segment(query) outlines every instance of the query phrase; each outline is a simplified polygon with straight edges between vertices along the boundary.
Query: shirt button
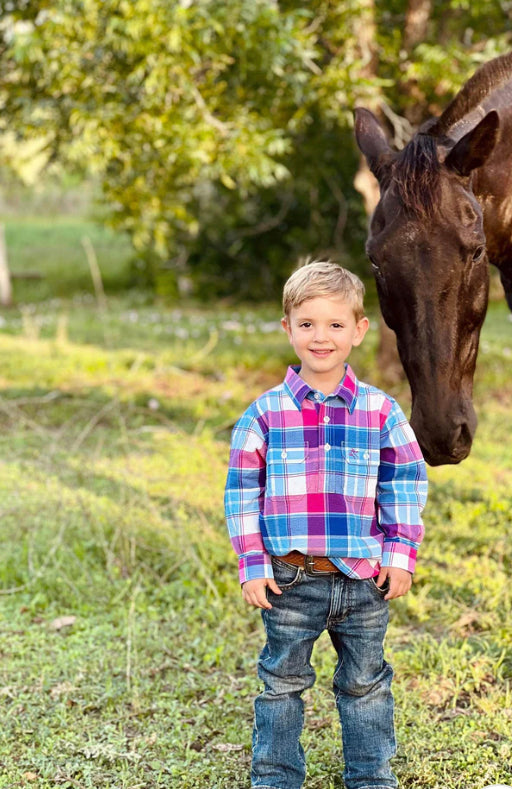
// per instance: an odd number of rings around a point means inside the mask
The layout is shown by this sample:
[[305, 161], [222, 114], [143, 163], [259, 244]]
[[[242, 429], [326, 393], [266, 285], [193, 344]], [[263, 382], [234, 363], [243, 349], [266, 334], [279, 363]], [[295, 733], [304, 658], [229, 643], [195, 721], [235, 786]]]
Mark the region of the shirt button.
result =
[[331, 447], [327, 442], [325, 445], [325, 450], [326, 452], [330, 451]]
[[330, 421], [330, 417], [328, 416], [324, 416], [323, 418], [323, 422], [325, 423], [329, 423]]
[[369, 459], [369, 453], [367, 452], [365, 452], [363, 456], [365, 460]]
[[314, 395], [314, 397], [317, 401], [318, 400], [320, 399], [320, 395], [317, 391]]
[[283, 459], [287, 457], [287, 453], [286, 451], [282, 451], [281, 456]]

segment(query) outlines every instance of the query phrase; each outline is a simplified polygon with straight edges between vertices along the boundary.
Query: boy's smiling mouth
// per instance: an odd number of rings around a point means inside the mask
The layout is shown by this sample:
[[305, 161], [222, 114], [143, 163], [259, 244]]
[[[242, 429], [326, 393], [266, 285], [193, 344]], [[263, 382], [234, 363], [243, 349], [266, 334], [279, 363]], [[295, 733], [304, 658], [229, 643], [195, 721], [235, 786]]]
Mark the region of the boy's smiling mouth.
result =
[[323, 357], [328, 355], [333, 352], [332, 349], [322, 349], [312, 348], [311, 347], [310, 352], [317, 356]]

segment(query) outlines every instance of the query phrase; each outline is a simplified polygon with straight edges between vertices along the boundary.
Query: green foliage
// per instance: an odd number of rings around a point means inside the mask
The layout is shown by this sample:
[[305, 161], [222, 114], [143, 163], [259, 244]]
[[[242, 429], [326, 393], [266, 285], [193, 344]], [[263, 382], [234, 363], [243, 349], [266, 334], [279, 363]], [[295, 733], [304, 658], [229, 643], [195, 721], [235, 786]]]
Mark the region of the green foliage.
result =
[[[404, 136], [396, 116], [406, 115], [414, 125], [440, 110], [477, 65], [510, 47], [512, 23], [505, 2], [433, 2], [425, 39], [408, 48], [403, 33], [409, 3], [402, 0], [371, 5], [354, 2], [269, 3], [264, 0], [204, 0], [200, 2], [155, 0], [61, 0], [44, 4], [27, 1], [21, 4], [4, 3], [0, 8], [3, 55], [0, 65], [0, 100], [4, 130], [26, 138], [35, 135], [50, 163], [58, 158], [81, 173], [99, 178], [111, 223], [127, 232], [138, 252], [138, 275], [170, 298], [191, 289], [204, 298], [232, 294], [254, 299], [274, 297], [300, 255], [328, 253], [363, 273], [366, 217], [352, 182], [359, 163], [352, 132], [352, 110], [356, 104], [374, 107], [382, 100], [392, 109], [397, 139]], [[376, 40], [362, 41], [375, 22]]]
[[[4, 98], [10, 124], [23, 133], [50, 135], [48, 146], [79, 169], [98, 172], [113, 223], [128, 230], [151, 280], [161, 279], [172, 292], [181, 273], [197, 273], [197, 291], [241, 292], [244, 296], [275, 293], [300, 254], [327, 249], [362, 248], [362, 212], [351, 183], [357, 160], [348, 125], [355, 96], [354, 85], [357, 63], [351, 31], [358, 14], [357, 3], [340, 11], [323, 2], [298, 7], [241, 0], [237, 2], [169, 3], [150, 0], [130, 2], [58, 2], [31, 25], [13, 28], [9, 68], [3, 79], [10, 87]], [[349, 216], [351, 231], [349, 240], [341, 238]]]
[[[3, 635], [0, 673], [3, 719], [0, 735], [1, 787], [104, 787], [108, 789], [227, 788], [245, 786], [249, 772], [252, 700], [259, 688], [255, 662], [264, 637], [259, 614], [242, 605], [235, 562], [223, 521], [222, 501], [230, 426], [251, 399], [279, 380], [293, 353], [279, 324], [279, 305], [233, 311], [222, 306], [166, 308], [132, 295], [109, 297], [106, 311], [89, 298], [43, 302], [33, 306], [28, 322], [23, 311], [6, 310], [0, 340], [0, 443], [2, 449], [0, 468], [0, 627]], [[471, 457], [459, 466], [430, 469], [431, 493], [425, 516], [426, 531], [412, 593], [393, 604], [387, 651], [393, 665], [399, 751], [394, 765], [404, 789], [465, 789], [497, 782], [512, 783], [512, 647], [510, 574], [512, 567], [512, 452], [500, 439], [511, 431], [509, 364], [512, 342], [505, 304], [492, 303], [484, 328], [476, 382], [476, 402], [480, 423]], [[342, 754], [331, 689], [334, 655], [327, 636], [321, 638], [313, 654], [318, 683], [307, 695], [304, 741], [308, 759], [307, 789], [341, 789]], [[373, 360], [378, 335], [373, 327], [353, 361], [360, 376], [375, 382]], [[409, 396], [403, 385], [395, 393], [406, 407]]]
[[512, 22], [505, 6], [501, 0], [479, 0], [475, 2], [457, 0], [447, 3], [440, 0], [434, 0], [429, 15], [426, 36], [409, 50], [404, 48], [401, 30], [404, 26], [407, 3], [402, 0], [378, 4], [377, 17], [378, 39], [380, 47], [379, 75], [388, 81], [383, 93], [385, 102], [400, 115], [410, 116], [413, 123], [419, 123], [431, 116], [439, 115], [450, 100], [479, 65], [509, 50], [512, 42]]

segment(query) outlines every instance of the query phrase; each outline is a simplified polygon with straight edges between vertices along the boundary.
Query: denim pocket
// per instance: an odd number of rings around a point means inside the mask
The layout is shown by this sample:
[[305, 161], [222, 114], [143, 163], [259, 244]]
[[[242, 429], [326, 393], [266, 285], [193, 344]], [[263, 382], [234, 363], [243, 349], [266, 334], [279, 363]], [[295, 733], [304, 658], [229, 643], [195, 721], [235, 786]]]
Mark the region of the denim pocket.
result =
[[278, 557], [273, 557], [272, 562], [274, 575], [274, 579], [281, 590], [284, 590], [290, 588], [299, 583], [302, 578], [304, 573], [303, 569], [279, 559]]
[[386, 578], [385, 582], [381, 587], [377, 586], [376, 577], [373, 577], [368, 579], [370, 586], [382, 599], [389, 590], [389, 578]]

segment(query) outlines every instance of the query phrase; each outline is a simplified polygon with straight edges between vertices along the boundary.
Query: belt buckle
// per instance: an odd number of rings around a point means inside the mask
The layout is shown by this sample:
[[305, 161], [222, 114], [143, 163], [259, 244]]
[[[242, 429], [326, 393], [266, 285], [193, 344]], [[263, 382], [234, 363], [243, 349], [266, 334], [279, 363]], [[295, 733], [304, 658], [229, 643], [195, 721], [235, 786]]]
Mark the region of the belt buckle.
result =
[[329, 575], [334, 571], [328, 570], [314, 570], [314, 562], [316, 557], [312, 555], [306, 555], [304, 559], [304, 565], [305, 571], [307, 575], [315, 576], [319, 575], [320, 576]]
[[306, 574], [314, 576], [315, 575], [323, 575], [328, 574], [328, 571], [316, 570], [314, 568], [315, 556], [311, 555], [306, 555], [304, 561]]

